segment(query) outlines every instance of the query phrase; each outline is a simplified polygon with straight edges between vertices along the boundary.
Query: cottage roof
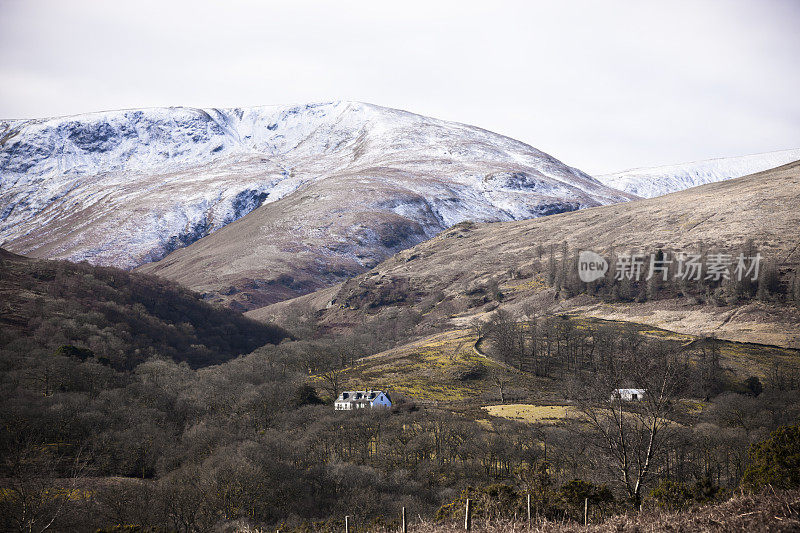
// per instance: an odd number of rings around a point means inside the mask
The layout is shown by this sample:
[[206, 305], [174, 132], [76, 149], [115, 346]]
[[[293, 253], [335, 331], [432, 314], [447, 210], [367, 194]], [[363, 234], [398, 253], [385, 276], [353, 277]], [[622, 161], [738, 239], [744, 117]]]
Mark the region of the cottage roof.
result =
[[390, 400], [388, 393], [378, 390], [363, 390], [359, 391], [343, 391], [337, 399], [337, 402], [371, 401], [377, 398], [382, 394], [384, 394], [386, 398]]

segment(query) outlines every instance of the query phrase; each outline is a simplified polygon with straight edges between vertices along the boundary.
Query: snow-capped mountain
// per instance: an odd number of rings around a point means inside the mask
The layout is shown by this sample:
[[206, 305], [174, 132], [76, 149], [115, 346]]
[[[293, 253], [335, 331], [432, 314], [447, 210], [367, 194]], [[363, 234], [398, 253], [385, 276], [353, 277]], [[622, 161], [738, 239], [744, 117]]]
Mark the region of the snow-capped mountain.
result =
[[599, 181], [609, 186], [641, 197], [650, 198], [700, 185], [743, 176], [777, 167], [800, 159], [800, 148], [780, 151], [736, 157], [714, 159], [659, 167], [633, 169], [611, 174], [596, 176]]
[[[176, 250], [212, 234], [260, 206], [269, 210], [272, 227], [257, 230], [290, 247], [311, 246], [314, 260], [341, 256], [359, 269], [465, 219], [481, 221], [520, 219], [627, 200], [632, 196], [606, 187], [595, 179], [519, 141], [474, 127], [361, 103], [338, 102], [321, 104], [233, 109], [165, 108], [106, 112], [54, 119], [0, 122], [0, 244], [16, 252], [40, 257], [69, 259], [130, 268], [161, 259]], [[407, 227], [397, 235], [386, 229], [386, 217], [400, 218]], [[257, 235], [237, 236], [244, 248], [233, 253], [251, 254]], [[348, 242], [356, 226], [366, 232], [359, 245]], [[362, 214], [346, 228], [340, 227], [356, 210]], [[260, 264], [274, 276], [284, 267]]]

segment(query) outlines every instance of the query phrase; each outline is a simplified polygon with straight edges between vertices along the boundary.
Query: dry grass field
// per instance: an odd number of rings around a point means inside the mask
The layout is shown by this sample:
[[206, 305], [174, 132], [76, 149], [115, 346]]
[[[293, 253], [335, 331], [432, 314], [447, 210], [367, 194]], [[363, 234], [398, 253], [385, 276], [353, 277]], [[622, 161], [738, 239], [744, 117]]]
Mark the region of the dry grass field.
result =
[[507, 404], [503, 405], [493, 405], [482, 407], [491, 416], [529, 423], [556, 424], [569, 416], [577, 416], [578, 412], [575, 408], [570, 406], [550, 405], [516, 404]]
[[[542, 378], [507, 367], [486, 356], [475, 348], [476, 337], [472, 329], [460, 328], [436, 334], [363, 358], [342, 371], [344, 387], [383, 389], [401, 393], [417, 401], [456, 404], [462, 403], [472, 405], [500, 402], [497, 376], [503, 377], [505, 391], [509, 397], [504, 405], [484, 405], [482, 414], [524, 422], [554, 424], [569, 416], [576, 415], [575, 408], [557, 405], [564, 401], [563, 392], [553, 380]], [[731, 381], [739, 382], [750, 376], [757, 376], [763, 380], [768, 379], [773, 366], [777, 361], [800, 370], [800, 351], [795, 349], [719, 340], [718, 345], [722, 365]], [[622, 320], [604, 320], [575, 314], [570, 317], [578, 328], [611, 327], [623, 334], [634, 332], [644, 336], [673, 342], [676, 348], [690, 345], [701, 338]], [[492, 349], [483, 342], [482, 350]], [[687, 406], [688, 410], [703, 408]]]
[[471, 404], [499, 395], [493, 379], [497, 373], [502, 373], [509, 381], [507, 388], [523, 392], [526, 396], [532, 392], [528, 389], [536, 389], [539, 394], [550, 392], [546, 387], [549, 383], [543, 379], [537, 379], [503, 367], [498, 363], [478, 353], [473, 349], [476, 339], [470, 330], [456, 330], [434, 335], [362, 359], [343, 371], [345, 388], [349, 386], [361, 388], [386, 389], [411, 397], [414, 401], [458, 403], [465, 401]]

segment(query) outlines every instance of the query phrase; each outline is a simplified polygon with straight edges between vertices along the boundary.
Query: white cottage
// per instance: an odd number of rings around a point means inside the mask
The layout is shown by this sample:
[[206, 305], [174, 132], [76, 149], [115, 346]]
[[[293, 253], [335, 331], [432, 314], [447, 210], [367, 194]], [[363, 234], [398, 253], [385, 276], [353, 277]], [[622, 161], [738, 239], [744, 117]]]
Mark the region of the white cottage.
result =
[[346, 391], [342, 392], [335, 402], [335, 410], [351, 410], [363, 408], [384, 407], [391, 407], [392, 403], [388, 394], [381, 391], [364, 390], [366, 391]]
[[612, 392], [611, 400], [616, 400], [620, 399], [624, 401], [639, 401], [643, 400], [646, 393], [646, 389], [628, 388], [622, 388], [616, 389]]

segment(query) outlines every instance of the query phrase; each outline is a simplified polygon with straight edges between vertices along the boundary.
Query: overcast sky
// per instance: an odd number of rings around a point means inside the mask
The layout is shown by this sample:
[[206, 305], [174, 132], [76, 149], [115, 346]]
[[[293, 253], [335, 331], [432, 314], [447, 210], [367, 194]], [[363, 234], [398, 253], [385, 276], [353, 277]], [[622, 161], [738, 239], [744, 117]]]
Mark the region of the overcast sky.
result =
[[708, 1], [552, 2], [455, 1], [275, 2], [226, 0], [222, 2], [168, 1], [0, 0], [0, 118], [32, 118], [110, 109], [178, 105], [220, 107], [340, 100], [363, 101], [480, 126], [524, 141], [590, 173], [800, 147], [800, 1]]

